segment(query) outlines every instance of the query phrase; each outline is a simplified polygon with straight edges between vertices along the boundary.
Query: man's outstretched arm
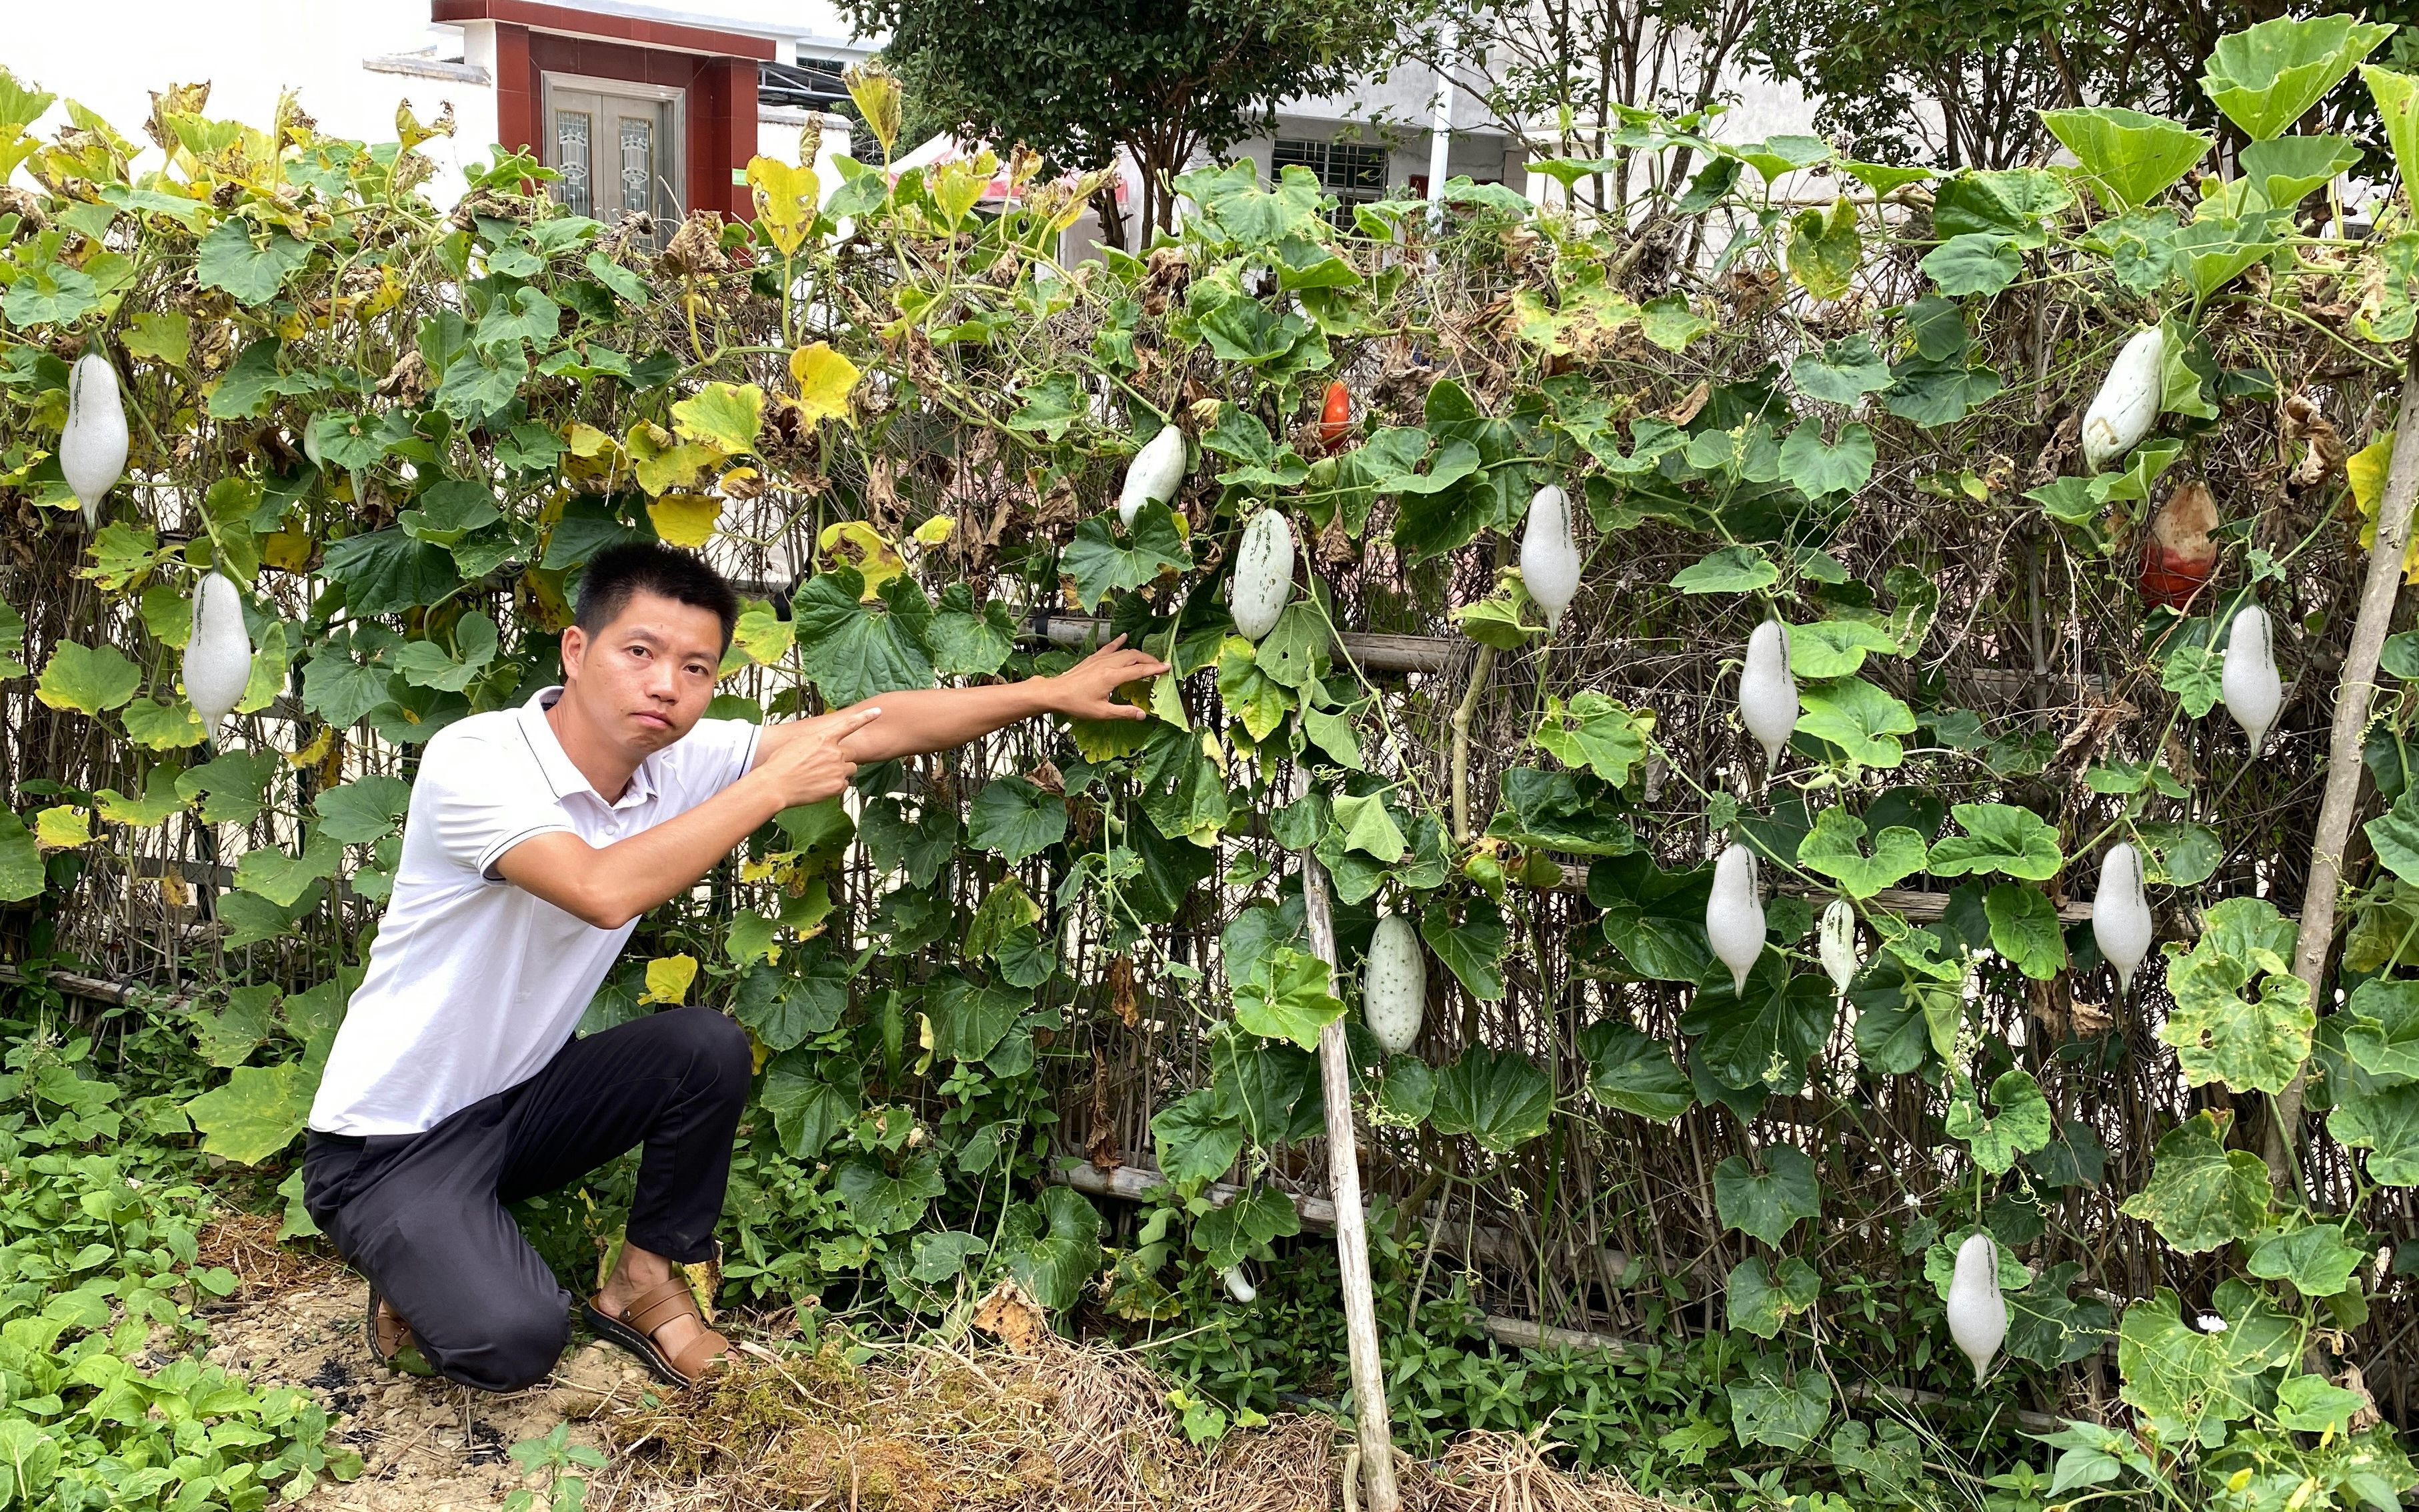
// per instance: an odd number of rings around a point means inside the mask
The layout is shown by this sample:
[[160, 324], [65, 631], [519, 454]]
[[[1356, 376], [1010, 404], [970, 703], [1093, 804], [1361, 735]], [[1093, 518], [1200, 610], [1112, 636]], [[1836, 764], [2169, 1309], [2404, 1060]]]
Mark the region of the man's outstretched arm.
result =
[[840, 748], [851, 760], [863, 764], [954, 748], [1028, 717], [1047, 714], [1086, 719], [1148, 717], [1146, 710], [1110, 699], [1117, 687], [1166, 671], [1166, 664], [1140, 651], [1126, 649], [1120, 636], [1063, 673], [985, 687], [897, 691], [821, 716], [769, 724], [759, 741], [757, 762], [763, 764], [790, 742], [847, 718], [855, 710], [879, 704], [882, 717], [845, 735]]

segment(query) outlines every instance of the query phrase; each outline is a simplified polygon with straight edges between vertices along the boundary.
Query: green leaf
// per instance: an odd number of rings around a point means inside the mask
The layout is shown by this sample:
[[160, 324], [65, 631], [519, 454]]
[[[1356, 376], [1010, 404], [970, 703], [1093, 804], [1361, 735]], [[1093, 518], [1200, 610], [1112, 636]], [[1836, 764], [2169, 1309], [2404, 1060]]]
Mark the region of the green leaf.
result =
[[1813, 1162], [1804, 1151], [1788, 1145], [1773, 1145], [1762, 1151], [1764, 1169], [1760, 1172], [1742, 1155], [1728, 1155], [1714, 1170], [1714, 1188], [1718, 1215], [1726, 1228], [1736, 1229], [1776, 1248], [1800, 1220], [1820, 1217], [1820, 1196]]
[[2023, 275], [2023, 255], [2014, 241], [2007, 237], [1990, 233], [1967, 233], [1949, 239], [1923, 257], [1918, 265], [1947, 297], [1995, 296]]
[[2012, 1167], [2018, 1155], [2046, 1148], [2055, 1130], [2051, 1111], [2036, 1080], [2020, 1067], [1998, 1075], [1988, 1091], [1992, 1109], [1986, 1116], [1969, 1081], [1961, 1073], [1953, 1078], [1952, 1097], [1945, 1121], [1946, 1134], [1969, 1145], [1978, 1166], [1995, 1175], [2004, 1175]]
[[773, 1052], [786, 1051], [836, 1026], [849, 1003], [849, 963], [815, 941], [786, 953], [780, 968], [761, 963], [750, 966], [734, 991], [732, 1004], [733, 1015]]
[[2368, 1257], [2368, 1251], [2346, 1242], [2341, 1225], [2334, 1223], [2313, 1223], [2268, 1236], [2255, 1244], [2247, 1267], [2251, 1274], [2265, 1279], [2288, 1281], [2302, 1295], [2316, 1300], [2337, 1296], [2349, 1288], [2352, 1274]]
[[794, 597], [793, 614], [801, 665], [831, 705], [841, 708], [892, 691], [933, 686], [933, 665], [922, 639], [923, 626], [931, 620], [931, 606], [913, 579], [902, 575], [883, 583], [877, 607], [862, 601], [863, 579], [854, 568], [840, 566], [814, 575]]
[[1073, 584], [1081, 606], [1089, 610], [1114, 593], [1137, 590], [1156, 580], [1163, 572], [1190, 570], [1193, 563], [1189, 548], [1166, 505], [1148, 502], [1137, 511], [1131, 534], [1121, 534], [1114, 510], [1083, 521], [1060, 558], [1060, 569]]
[[2363, 64], [2360, 70], [2381, 116], [2397, 171], [2405, 184], [2419, 183], [2419, 77], [2381, 67]]
[[1917, 719], [1903, 702], [1861, 678], [1848, 678], [1810, 687], [1801, 693], [1802, 711], [1795, 729], [1839, 747], [1851, 763], [1879, 768], [1896, 767], [1903, 761], [1903, 748], [1896, 737], [1916, 731]]
[[128, 703], [141, 685], [142, 671], [114, 646], [88, 648], [70, 640], [58, 641], [37, 684], [37, 698], [53, 709], [70, 710], [95, 716]]
[[1151, 1120], [1152, 1142], [1163, 1176], [1179, 1186], [1209, 1182], [1224, 1175], [1240, 1156], [1247, 1137], [1240, 1118], [1217, 1091], [1204, 1087], [1163, 1107]]
[[2135, 831], [2146, 852], [2145, 882], [2159, 886], [2192, 887], [2209, 879], [2225, 855], [2224, 840], [2210, 826], [2195, 823], [2154, 821], [2138, 824]]
[[1791, 1318], [1810, 1312], [1819, 1299], [1821, 1288], [1819, 1274], [1803, 1259], [1793, 1255], [1780, 1260], [1777, 1270], [1768, 1270], [1764, 1256], [1755, 1255], [1732, 1270], [1725, 1287], [1729, 1326], [1767, 1339], [1776, 1337]]
[[1854, 899], [1867, 899], [1925, 869], [1927, 855], [1922, 836], [1913, 829], [1895, 825], [1884, 827], [1874, 839], [1872, 854], [1869, 856], [1860, 849], [1867, 826], [1842, 806], [1833, 806], [1823, 810], [1798, 849], [1797, 864], [1833, 879]]
[[2356, 1066], [2380, 1086], [2395, 1086], [2419, 1081], [2419, 981], [2373, 978], [2358, 984], [2340, 1013], [2344, 1051]]
[[2042, 122], [2071, 152], [2114, 210], [2141, 208], [2190, 171], [2209, 150], [2212, 137], [2169, 119], [2118, 105], [2040, 112]]
[[1209, 1266], [1222, 1271], [1254, 1257], [1270, 1257], [1273, 1241], [1301, 1233], [1300, 1212], [1287, 1194], [1265, 1185], [1203, 1215], [1194, 1226], [1193, 1242], [1207, 1253]]
[[2365, 1165], [2370, 1179], [2384, 1186], [2419, 1186], [2419, 1086], [2404, 1085], [2376, 1090], [2343, 1093], [2326, 1123], [2331, 1136], [2346, 1147], [2369, 1150]]
[[987, 783], [975, 798], [969, 811], [969, 842], [978, 848], [999, 854], [1012, 865], [1040, 853], [1065, 839], [1069, 818], [1065, 799], [1020, 777], [1000, 777]]
[[853, 1219], [864, 1231], [874, 1234], [899, 1233], [913, 1227], [922, 1220], [931, 1200], [945, 1194], [948, 1185], [940, 1173], [936, 1152], [927, 1149], [906, 1158], [896, 1177], [887, 1172], [878, 1155], [854, 1155], [832, 1166], [831, 1182], [845, 1203]]
[[343, 538], [328, 545], [323, 561], [324, 573], [345, 585], [347, 608], [359, 617], [394, 613], [432, 604], [460, 585], [460, 577], [451, 553], [441, 547], [417, 540], [399, 526]]
[[1877, 455], [1870, 428], [1855, 422], [1841, 427], [1837, 442], [1826, 444], [1817, 424], [1809, 421], [1794, 428], [1780, 448], [1780, 466], [1783, 478], [1810, 499], [1831, 494], [1849, 494], [1862, 488], [1871, 478]]
[[2178, 1048], [2179, 1065], [2192, 1085], [2222, 1080], [2232, 1091], [2281, 1091], [2308, 1057], [2315, 1020], [2307, 986], [2290, 969], [2299, 927], [2263, 898], [2234, 898], [2214, 904], [2203, 915], [2203, 933], [2188, 953], [2173, 942], [2164, 949], [2169, 963], [2166, 987], [2174, 1004], [2159, 1031], [2160, 1040]]
[[2155, 1147], [2153, 1175], [2145, 1188], [2121, 1205], [2125, 1214], [2149, 1222], [2168, 1243], [2187, 1255], [2204, 1252], [2256, 1234], [2268, 1215], [2270, 1192], [2266, 1167], [2257, 1153], [2224, 1148], [2224, 1138], [2233, 1114], [2205, 1109], [2164, 1136]]
[[2056, 828], [2029, 810], [2006, 804], [1955, 804], [1951, 816], [1967, 833], [1940, 839], [1932, 845], [1928, 871], [1940, 877], [1995, 872], [2024, 880], [2048, 880], [2064, 865]]
[[401, 778], [373, 774], [321, 792], [315, 800], [315, 809], [320, 819], [320, 834], [347, 844], [371, 842], [393, 831], [408, 809], [409, 786]]
[[1696, 340], [1716, 329], [1713, 324], [1697, 316], [1690, 308], [1685, 295], [1673, 292], [1651, 301], [1642, 307], [1641, 315], [1641, 331], [1650, 343], [1669, 352], [1681, 353]]
[[2074, 1298], [2071, 1291], [2084, 1270], [2080, 1262], [2067, 1261], [2048, 1268], [2021, 1290], [2005, 1294], [2011, 1319], [2006, 1347], [2010, 1355], [2051, 1370], [2098, 1352], [2116, 1324], [2116, 1315], [2106, 1303], [2091, 1297]]
[[1791, 275], [1817, 300], [1835, 301], [1845, 295], [1864, 257], [1856, 204], [1843, 195], [1826, 208], [1807, 208], [1793, 218], [1785, 255]]
[[670, 406], [675, 431], [689, 440], [710, 442], [730, 455], [752, 454], [762, 424], [764, 394], [755, 384], [738, 385], [718, 381], [706, 383], [698, 393]]
[[302, 1132], [316, 1081], [298, 1060], [270, 1066], [237, 1068], [226, 1084], [184, 1103], [184, 1109], [195, 1128], [204, 1134], [204, 1150], [242, 1165], [257, 1165], [283, 1151]]
[[[2330, 1435], [2339, 1439], [2350, 1433], [2352, 1416], [2373, 1407], [2367, 1395], [2333, 1384], [2320, 1375], [2291, 1375], [2277, 1383], [2276, 1419], [2280, 1427], [2292, 1431]], [[2390, 1491], [2367, 1496], [2369, 1505], [2381, 1505], [2391, 1498]]]
[[2281, 136], [2395, 29], [2391, 24], [2372, 24], [2340, 14], [2304, 19], [2279, 18], [2221, 36], [2206, 66], [2202, 85], [2218, 108], [2255, 142]]
[[1679, 1022], [1683, 1032], [1700, 1037], [1690, 1052], [1691, 1062], [1722, 1086], [1735, 1089], [1770, 1088], [1789, 1093], [1802, 1085], [1806, 1068], [1821, 1050], [1835, 1024], [1837, 1008], [1828, 980], [1813, 975], [1792, 975], [1781, 953], [1767, 950], [1749, 972], [1743, 991], [1734, 990], [1728, 968], [1716, 968], [1700, 986]]
[[1745, 1379], [1731, 1381], [1724, 1387], [1731, 1410], [1732, 1430], [1743, 1445], [1762, 1443], [1794, 1456], [1810, 1448], [1830, 1416], [1829, 1380], [1818, 1371], [1809, 1369], [1791, 1381], [1768, 1363], [1759, 1362]]
[[1989, 367], [1967, 367], [1962, 360], [1939, 361], [1919, 358], [1900, 363], [1892, 367], [1890, 387], [1882, 393], [1884, 409], [1924, 428], [1945, 425], [1964, 418], [1971, 409], [1996, 395], [2003, 386], [2000, 377]]
[[1793, 384], [1805, 397], [1853, 408], [1868, 393], [1887, 388], [1892, 380], [1887, 362], [1873, 349], [1870, 336], [1861, 332], [1826, 342], [1819, 356], [1810, 352], [1795, 358], [1790, 371]]
[[294, 909], [313, 882], [334, 876], [342, 866], [342, 844], [326, 836], [314, 836], [300, 856], [294, 856], [274, 846], [257, 846], [242, 855], [235, 872], [235, 885], [243, 890], [267, 899], [282, 909]]
[[274, 297], [285, 281], [309, 260], [311, 244], [279, 231], [268, 231], [255, 240], [249, 221], [230, 216], [201, 239], [193, 270], [200, 288], [222, 288], [244, 305], [258, 305]]
[[1101, 1216], [1083, 1195], [1066, 1186], [1044, 1187], [1034, 1203], [1013, 1203], [1002, 1216], [998, 1247], [1010, 1276], [1039, 1304], [1053, 1312], [1072, 1308], [1082, 1298], [1086, 1285], [1102, 1268]]
[[2404, 882], [2419, 884], [2419, 789], [2408, 789], [2396, 798], [2391, 810], [2364, 825], [2364, 831], [2381, 862]]
[[214, 1014], [196, 1014], [193, 1020], [196, 1047], [205, 1062], [214, 1068], [230, 1069], [240, 1066], [275, 1029], [275, 1010], [281, 995], [272, 983], [230, 989], [228, 1007]]
[[1791, 671], [1801, 680], [1821, 681], [1852, 675], [1859, 671], [1868, 654], [1897, 655], [1900, 650], [1899, 640], [1880, 625], [1863, 620], [1831, 619], [1790, 626], [1788, 637]]
[[1288, 1040], [1307, 1052], [1317, 1048], [1321, 1028], [1343, 1016], [1344, 1005], [1331, 991], [1330, 968], [1323, 960], [1287, 946], [1274, 946], [1259, 958], [1247, 977], [1234, 987], [1236, 1022], [1248, 1031], [1267, 1039]]
[[1438, 1072], [1429, 1125], [1441, 1134], [1471, 1134], [1485, 1149], [1506, 1155], [1548, 1132], [1552, 1109], [1552, 1088], [1542, 1071], [1519, 1054], [1481, 1044], [1468, 1047], [1456, 1062]]
[[1780, 570], [1764, 553], [1752, 547], [1721, 548], [1674, 575], [1670, 584], [1685, 594], [1748, 593], [1769, 587], [1779, 581]]
[[2039, 888], [2006, 882], [1991, 888], [1984, 901], [1993, 949], [2030, 978], [2039, 980], [2053, 980], [2068, 964], [2063, 931], [2055, 903]]
[[2268, 205], [2281, 209], [2293, 207], [2305, 197], [2360, 162], [2360, 146], [2346, 137], [2328, 135], [2294, 135], [2248, 144], [2240, 156], [2242, 177]]
[[2250, 1418], [2265, 1406], [2268, 1395], [2262, 1377], [2292, 1361], [2300, 1348], [2301, 1326], [2261, 1302], [2248, 1286], [2236, 1280], [2218, 1287], [2214, 1309], [2226, 1325], [2222, 1332], [2203, 1333], [2185, 1321], [2177, 1294], [2162, 1287], [2151, 1299], [2128, 1305], [2119, 1330], [2119, 1364], [2122, 1399], [2141, 1412], [2182, 1424], [2184, 1432], [2211, 1448], [2224, 1442], [2224, 1425]]
[[989, 676], [997, 673], [1014, 649], [1015, 625], [1002, 602], [988, 598], [977, 611], [967, 584], [951, 582], [943, 592], [927, 632], [935, 673], [940, 676]]
[[1355, 796], [1338, 796], [1333, 800], [1332, 832], [1341, 838], [1342, 849], [1367, 854], [1387, 866], [1402, 860], [1410, 844], [1385, 806], [1383, 794]]
[[1674, 1060], [1670, 1047], [1627, 1023], [1605, 1019], [1582, 1031], [1581, 1049], [1590, 1064], [1589, 1090], [1600, 1104], [1658, 1122], [1668, 1122], [1685, 1114], [1696, 1102], [1688, 1076]]
[[1574, 695], [1566, 706], [1561, 698], [1548, 695], [1533, 741], [1538, 747], [1571, 767], [1585, 767], [1615, 788], [1626, 784], [1631, 769], [1645, 760], [1649, 724], [1615, 700], [1599, 692], [1582, 691]]
[[1500, 966], [1508, 940], [1500, 909], [1487, 899], [1472, 899], [1467, 903], [1461, 922], [1454, 922], [1448, 899], [1439, 898], [1423, 908], [1420, 924], [1422, 938], [1472, 996], [1483, 1002], [1502, 998], [1505, 987]]

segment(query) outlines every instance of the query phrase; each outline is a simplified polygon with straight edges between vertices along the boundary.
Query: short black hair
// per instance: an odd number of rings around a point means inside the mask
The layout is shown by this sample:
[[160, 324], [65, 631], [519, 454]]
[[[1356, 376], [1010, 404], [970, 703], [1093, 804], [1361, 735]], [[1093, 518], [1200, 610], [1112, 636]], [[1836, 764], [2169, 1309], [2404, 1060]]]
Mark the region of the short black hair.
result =
[[643, 591], [714, 612], [720, 622], [723, 652], [730, 648], [739, 609], [738, 594], [718, 571], [692, 553], [655, 541], [630, 541], [605, 548], [588, 563], [580, 583], [574, 623], [593, 639], [622, 613], [635, 594]]

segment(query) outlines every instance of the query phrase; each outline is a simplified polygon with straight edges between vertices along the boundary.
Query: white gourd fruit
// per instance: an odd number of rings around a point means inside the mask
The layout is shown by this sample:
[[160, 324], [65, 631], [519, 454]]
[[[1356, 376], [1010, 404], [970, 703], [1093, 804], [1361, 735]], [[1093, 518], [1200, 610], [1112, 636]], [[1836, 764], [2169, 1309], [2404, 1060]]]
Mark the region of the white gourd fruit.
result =
[[2096, 473], [2108, 462], [2126, 454], [2146, 436], [2156, 418], [2163, 392], [2164, 337], [2161, 328], [2154, 326], [2137, 332], [2119, 352], [2086, 413], [2081, 427], [2081, 440], [2087, 466]]
[[1185, 458], [1184, 436], [1175, 424], [1163, 425], [1131, 461], [1121, 491], [1118, 511], [1121, 525], [1130, 530], [1140, 508], [1147, 502], [1168, 503], [1175, 498], [1183, 478]]
[[1789, 666], [1788, 626], [1775, 618], [1759, 625], [1751, 636], [1740, 679], [1739, 700], [1742, 721], [1764, 747], [1769, 765], [1777, 763], [1780, 751], [1794, 731], [1799, 716], [1799, 702], [1794, 675]]
[[1556, 628], [1579, 587], [1580, 565], [1567, 495], [1561, 487], [1548, 485], [1533, 494], [1525, 524], [1519, 558], [1520, 576], [1527, 594], [1544, 609], [1548, 629]]
[[2148, 953], [2153, 935], [2153, 923], [2143, 884], [2143, 869], [2138, 852], [2128, 842], [2118, 842], [2103, 856], [2090, 915], [2094, 937], [2102, 955], [2117, 969], [2120, 979], [2120, 992], [2129, 992], [2132, 979]]
[[1726, 847], [1717, 861], [1714, 880], [1706, 906], [1705, 928], [1714, 954], [1732, 970], [1734, 991], [1743, 992], [1746, 977], [1762, 954], [1765, 942], [1766, 927], [1764, 907], [1757, 891], [1755, 855], [1743, 844], [1733, 843]]
[[253, 652], [237, 584], [214, 570], [201, 579], [193, 597], [191, 630], [182, 667], [187, 696], [207, 730], [214, 730], [241, 699], [249, 681]]
[[306, 459], [316, 469], [324, 470], [325, 465], [317, 429], [317, 417], [314, 416], [304, 422], [301, 427], [300, 445]]
[[116, 374], [108, 360], [97, 349], [87, 349], [70, 371], [69, 412], [58, 451], [63, 475], [78, 499], [87, 531], [97, 527], [100, 502], [123, 473], [129, 447], [129, 433]]
[[1271, 506], [1257, 513], [1244, 527], [1230, 584], [1230, 609], [1238, 632], [1256, 642], [1271, 632], [1291, 594], [1296, 542], [1288, 520], [1282, 511]]
[[1947, 1305], [1947, 1317], [1953, 1341], [1975, 1365], [1976, 1382], [1980, 1385], [2009, 1328], [2009, 1313], [2000, 1290], [1995, 1240], [1989, 1233], [1978, 1232], [1965, 1239], [1959, 1248]]
[[1249, 1304], [1256, 1300], [1256, 1289], [1242, 1267], [1239, 1265], [1225, 1270], [1221, 1274], [1229, 1295], [1239, 1304]]
[[1818, 948], [1821, 964], [1834, 983], [1837, 995], [1844, 996], [1862, 965], [1857, 944], [1857, 918], [1854, 906], [1847, 899], [1836, 899], [1826, 907], [1820, 922]]
[[1390, 914], [1378, 921], [1368, 955], [1364, 982], [1364, 1019], [1369, 1030], [1390, 1055], [1408, 1053], [1416, 1041], [1424, 1021], [1425, 973], [1418, 937], [1409, 918]]
[[2234, 618], [2223, 661], [2222, 694], [2227, 711], [2247, 734], [2252, 754], [2257, 757], [2282, 707], [2283, 687], [2273, 651], [2273, 623], [2265, 610], [2256, 604], [2243, 607]]

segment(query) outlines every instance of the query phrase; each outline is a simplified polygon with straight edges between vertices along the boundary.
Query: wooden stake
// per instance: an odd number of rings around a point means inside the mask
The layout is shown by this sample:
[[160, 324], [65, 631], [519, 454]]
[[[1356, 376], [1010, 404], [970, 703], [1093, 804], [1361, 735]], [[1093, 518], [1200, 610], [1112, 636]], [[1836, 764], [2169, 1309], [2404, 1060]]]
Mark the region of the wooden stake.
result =
[[[1376, 1318], [1350, 1091], [1349, 1057], [1342, 1019], [1324, 1026], [1318, 1041], [1330, 1159], [1331, 1185], [1348, 1330], [1349, 1372], [1355, 1398], [1360, 1457], [1359, 1476], [1368, 1512], [1398, 1512], [1400, 1502], [1393, 1458], [1390, 1419]], [[1339, 958], [1326, 873], [1312, 849], [1300, 851], [1305, 918], [1313, 952], [1337, 974]], [[1306, 771], [1297, 775], [1297, 795], [1308, 788]]]
[[[2413, 343], [2406, 371], [2395, 438], [2355, 624], [2340, 677], [2331, 734], [2327, 771], [2295, 952], [2294, 973], [2309, 988], [2312, 1009], [2323, 1014], [2328, 1006], [2321, 995], [2334, 933], [2344, 853], [2359, 801], [2363, 746], [2371, 711], [2377, 668], [2396, 608], [2419, 487], [2419, 343]], [[2299, 1072], [2275, 1098], [2264, 1155], [2273, 1182], [2280, 1191], [2294, 1192], [2299, 1187], [2298, 1139], [2305, 1091], [2305, 1076]]]

